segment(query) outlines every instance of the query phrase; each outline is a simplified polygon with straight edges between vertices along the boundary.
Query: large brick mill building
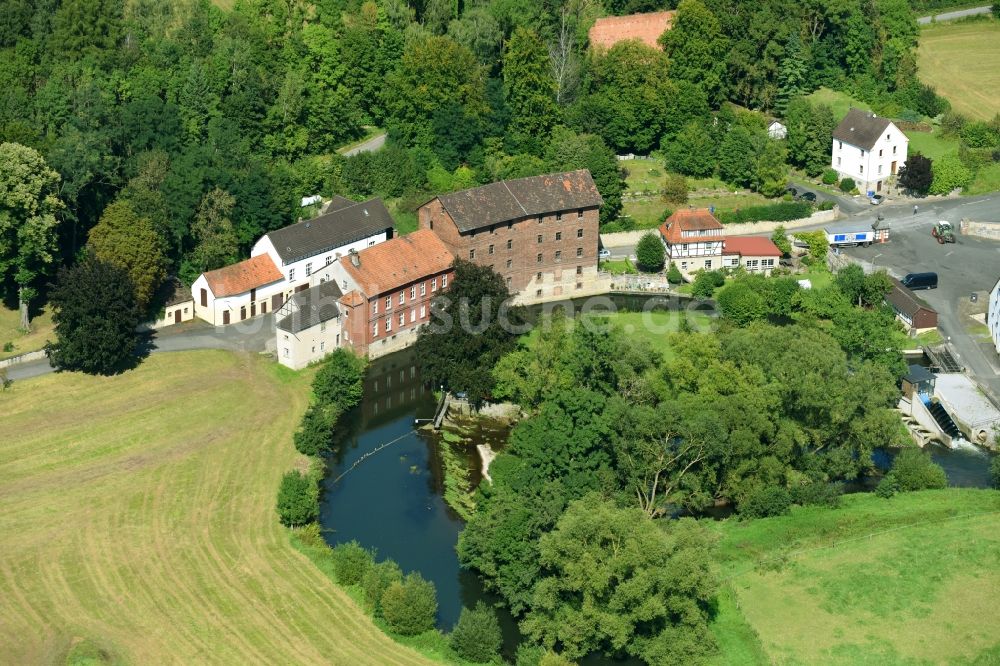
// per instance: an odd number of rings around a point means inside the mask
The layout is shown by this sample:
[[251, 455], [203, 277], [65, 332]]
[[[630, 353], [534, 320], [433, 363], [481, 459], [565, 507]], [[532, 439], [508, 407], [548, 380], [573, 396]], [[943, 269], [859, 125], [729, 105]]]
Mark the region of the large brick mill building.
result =
[[500, 181], [472, 189], [437, 196], [418, 210], [420, 228], [432, 231], [455, 257], [491, 267], [505, 278], [511, 293], [519, 292], [523, 301], [562, 296], [570, 297], [597, 278], [599, 209], [603, 201], [588, 170]]

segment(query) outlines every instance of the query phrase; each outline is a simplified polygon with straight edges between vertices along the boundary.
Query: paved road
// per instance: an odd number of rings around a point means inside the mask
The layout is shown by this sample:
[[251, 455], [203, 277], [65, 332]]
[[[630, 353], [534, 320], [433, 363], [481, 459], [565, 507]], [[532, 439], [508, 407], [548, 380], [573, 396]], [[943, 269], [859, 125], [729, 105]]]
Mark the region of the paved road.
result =
[[[150, 353], [154, 353], [208, 349], [222, 349], [247, 352], [263, 352], [274, 339], [275, 331], [274, 314], [270, 314], [223, 327], [214, 327], [200, 320], [192, 321], [151, 332], [150, 343]], [[7, 374], [10, 379], [17, 381], [43, 375], [54, 371], [46, 359], [10, 366], [7, 370]]]
[[[873, 264], [898, 278], [910, 272], [933, 271], [939, 274], [939, 289], [922, 291], [918, 294], [939, 312], [939, 331], [949, 339], [959, 360], [996, 398], [1000, 399], [1000, 360], [991, 344], [968, 333], [966, 325], [971, 322], [960, 310], [971, 305], [971, 294], [978, 291], [981, 304], [1000, 276], [1000, 242], [968, 236], [959, 236], [955, 244], [939, 245], [929, 232], [937, 220], [947, 220], [956, 225], [962, 217], [985, 221], [1000, 221], [1000, 194], [982, 197], [944, 200], [922, 204], [917, 215], [913, 215], [911, 207], [889, 207], [882, 211], [891, 230], [889, 243], [862, 248], [852, 248], [844, 250], [847, 255]], [[871, 214], [857, 217], [867, 223], [874, 220]]]
[[381, 149], [384, 145], [386, 141], [386, 134], [382, 133], [373, 137], [358, 145], [341, 153], [345, 156], [349, 157], [364, 152], [375, 152]]
[[918, 24], [928, 24], [935, 22], [948, 21], [963, 18], [970, 16], [986, 14], [990, 13], [991, 9], [990, 5], [947, 12], [931, 16], [924, 16], [917, 19]]

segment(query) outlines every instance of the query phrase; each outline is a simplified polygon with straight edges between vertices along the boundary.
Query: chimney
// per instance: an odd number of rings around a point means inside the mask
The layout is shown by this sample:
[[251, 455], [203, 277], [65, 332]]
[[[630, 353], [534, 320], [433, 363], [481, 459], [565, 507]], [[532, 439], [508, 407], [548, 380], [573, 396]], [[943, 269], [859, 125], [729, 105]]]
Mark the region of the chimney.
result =
[[360, 259], [358, 253], [353, 248], [350, 252], [350, 258], [351, 262], [354, 267], [360, 267]]

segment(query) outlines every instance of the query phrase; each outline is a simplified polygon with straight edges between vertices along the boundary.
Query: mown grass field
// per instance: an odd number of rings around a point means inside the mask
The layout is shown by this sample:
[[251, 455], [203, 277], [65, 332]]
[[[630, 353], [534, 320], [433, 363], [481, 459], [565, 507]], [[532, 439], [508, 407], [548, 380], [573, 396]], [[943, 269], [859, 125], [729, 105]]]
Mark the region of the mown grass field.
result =
[[674, 353], [667, 339], [670, 334], [680, 331], [682, 318], [686, 317], [691, 328], [696, 331], [707, 332], [713, 329], [715, 320], [705, 313], [696, 311], [651, 311], [649, 312], [618, 312], [606, 316], [610, 321], [622, 328], [627, 335], [634, 338], [647, 340], [653, 348], [661, 352], [665, 360], [672, 360]]
[[950, 102], [954, 110], [972, 118], [988, 120], [1000, 112], [1000, 22], [996, 21], [938, 23], [922, 28], [919, 39], [918, 56], [919, 79], [933, 87]]
[[[25, 333], [19, 329], [20, 319], [19, 312], [15, 309], [10, 309], [0, 306], [0, 360], [24, 353], [41, 349], [45, 346], [46, 341], [54, 339], [53, 326], [50, 310], [45, 310], [31, 321], [31, 332]], [[4, 351], [4, 348], [9, 342], [11, 347], [10, 351]]]
[[867, 494], [845, 496], [841, 509], [795, 508], [790, 516], [748, 522], [730, 521], [715, 525], [720, 534], [721, 573], [726, 585], [715, 628], [723, 649], [716, 663], [853, 664], [1000, 663], [1000, 617], [994, 608], [1000, 589], [1000, 491], [951, 489], [906, 494], [886, 500]]
[[843, 92], [833, 90], [825, 87], [821, 87], [806, 97], [812, 104], [824, 104], [831, 107], [835, 119], [839, 122], [847, 113], [851, 107], [868, 110], [870, 110], [870, 106], [862, 101], [858, 100]]
[[262, 663], [415, 664], [425, 660], [383, 635], [343, 591], [292, 547], [287, 531], [278, 524], [273, 506], [280, 477], [287, 470], [303, 463], [289, 441], [308, 400], [308, 380], [255, 356], [209, 351], [152, 355], [134, 372], [106, 379], [66, 373], [17, 383], [0, 397], [0, 623], [0, 664], [62, 664], [73, 645], [81, 641], [110, 655], [110, 661], [135, 664]]

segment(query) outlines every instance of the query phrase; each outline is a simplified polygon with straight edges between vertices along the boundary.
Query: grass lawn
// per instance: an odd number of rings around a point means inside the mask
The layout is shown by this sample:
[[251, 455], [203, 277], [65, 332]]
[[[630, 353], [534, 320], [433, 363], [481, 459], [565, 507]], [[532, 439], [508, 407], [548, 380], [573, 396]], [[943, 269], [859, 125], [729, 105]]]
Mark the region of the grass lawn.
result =
[[277, 370], [278, 366], [254, 355], [206, 351], [154, 354], [135, 371], [111, 378], [59, 373], [15, 383], [11, 391], [0, 394], [3, 431], [0, 444], [0, 664], [64, 663], [72, 645], [81, 641], [109, 652], [111, 661], [136, 664], [253, 663], [426, 664], [426, 660], [382, 634], [348, 596], [291, 545], [288, 532], [278, 524], [273, 505], [282, 473], [304, 462], [291, 445], [291, 435], [308, 401], [308, 376]]
[[870, 494], [845, 495], [841, 509], [795, 508], [790, 516], [745, 522], [732, 520], [712, 525], [721, 534], [719, 552], [725, 591], [713, 626], [723, 651], [716, 663], [849, 664], [996, 663], [1000, 655], [1000, 622], [995, 611], [995, 600], [1000, 592], [1000, 493], [991, 490], [949, 489], [905, 494], [886, 500]]
[[794, 274], [791, 276], [799, 280], [805, 279], [809, 279], [813, 289], [821, 289], [829, 286], [832, 282], [833, 278], [832, 274], [825, 264], [809, 266], [806, 272], [798, 274]]
[[654, 348], [661, 351], [665, 359], [669, 360], [673, 357], [673, 353], [667, 341], [667, 337], [672, 333], [679, 331], [682, 318], [686, 316], [689, 323], [695, 331], [711, 331], [715, 321], [703, 312], [652, 311], [648, 312], [624, 312], [620, 311], [606, 316], [617, 325], [623, 328], [627, 335], [648, 340]]
[[951, 102], [953, 109], [972, 118], [987, 120], [1000, 112], [1000, 22], [996, 21], [967, 23], [949, 22], [930, 25], [921, 29], [918, 50], [918, 66], [920, 79], [933, 87]]
[[666, 170], [664, 164], [660, 161], [652, 159], [633, 159], [619, 162], [619, 166], [627, 170], [629, 174], [626, 180], [627, 192], [660, 191], [663, 187]]
[[[715, 207], [716, 211], [728, 211], [751, 206], [771, 204], [779, 200], [766, 198], [761, 195], [747, 191], [742, 191], [735, 193], [731, 192], [723, 193], [703, 193], [693, 192], [687, 204], [699, 208]], [[623, 204], [623, 215], [632, 217], [635, 229], [656, 228], [663, 213], [668, 208], [672, 210], [682, 207], [677, 205], [664, 203], [657, 198], [645, 200], [626, 200]]]
[[614, 275], [635, 274], [639, 272], [629, 259], [622, 259], [620, 260], [609, 260], [601, 261], [599, 265], [600, 270]]
[[835, 120], [840, 121], [847, 113], [851, 107], [868, 110], [870, 110], [870, 106], [862, 101], [856, 99], [845, 93], [823, 87], [818, 89], [805, 98], [814, 104], [824, 104], [832, 108]]
[[671, 206], [661, 201], [657, 197], [650, 200], [627, 200], [623, 202], [622, 216], [632, 217], [634, 229], [652, 229], [658, 227], [660, 222], [660, 218], [666, 209]]
[[[25, 334], [19, 328], [20, 321], [19, 312], [15, 309], [13, 310], [0, 306], [0, 360], [27, 352], [39, 350], [45, 346], [47, 340], [54, 340], [53, 324], [50, 310], [46, 309], [31, 321], [32, 332]], [[3, 351], [6, 344], [11, 342], [14, 348], [10, 351]]]
[[979, 168], [973, 181], [967, 189], [967, 193], [973, 195], [994, 192], [1000, 190], [1000, 163], [994, 163], [987, 166]]
[[911, 131], [906, 134], [909, 139], [908, 154], [920, 153], [926, 157], [936, 160], [947, 155], [958, 155], [959, 140], [941, 137], [937, 128], [932, 132], [921, 132]]

